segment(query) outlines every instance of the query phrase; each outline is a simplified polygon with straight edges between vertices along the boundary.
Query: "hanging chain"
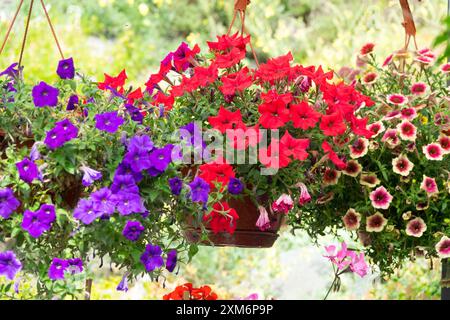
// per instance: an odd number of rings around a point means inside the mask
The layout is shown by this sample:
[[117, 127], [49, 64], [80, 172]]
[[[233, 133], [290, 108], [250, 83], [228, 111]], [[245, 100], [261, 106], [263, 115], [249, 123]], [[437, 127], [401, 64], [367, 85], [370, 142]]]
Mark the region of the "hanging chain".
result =
[[24, 52], [26, 41], [28, 33], [32, 10], [33, 10], [34, 0], [31, 0], [30, 6], [26, 23], [26, 26], [23, 38], [20, 54], [18, 65], [19, 65], [19, 70], [22, 65], [23, 54]]
[[64, 59], [64, 56], [61, 48], [53, 26], [51, 21], [50, 17], [46, 8], [43, 0], [40, 0], [42, 7], [44, 11], [50, 28], [57, 46], [60, 54], [61, 58]]
[[23, 4], [23, 1], [25, 0], [21, 0], [13, 18], [8, 28], [6, 35], [2, 44], [0, 48], [0, 56], [7, 42], [11, 31], [15, 23], [17, 17]]

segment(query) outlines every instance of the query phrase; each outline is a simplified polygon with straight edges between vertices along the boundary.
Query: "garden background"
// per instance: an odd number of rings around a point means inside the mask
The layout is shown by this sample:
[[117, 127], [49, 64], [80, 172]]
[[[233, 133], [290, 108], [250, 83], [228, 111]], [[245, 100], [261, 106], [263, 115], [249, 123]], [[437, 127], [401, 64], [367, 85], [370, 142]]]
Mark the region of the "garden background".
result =
[[[79, 69], [99, 79], [103, 78], [103, 73], [114, 74], [125, 68], [133, 85], [142, 85], [168, 51], [174, 50], [183, 41], [202, 44], [225, 32], [232, 17], [232, 0], [47, 0], [47, 5], [65, 54], [73, 57]], [[385, 56], [402, 46], [404, 33], [400, 24], [402, 19], [398, 0], [252, 0], [246, 22], [248, 30], [252, 34], [256, 51], [262, 62], [269, 56], [276, 56], [292, 51], [296, 61], [306, 65], [318, 64], [338, 70], [342, 67], [355, 64], [357, 50], [368, 41], [375, 42], [378, 56]], [[201, 247], [192, 264], [181, 267], [178, 275], [156, 283], [144, 278], [133, 285], [127, 293], [115, 291], [122, 276], [112, 270], [99, 276], [93, 286], [93, 299], [159, 299], [177, 285], [188, 281], [197, 284], [211, 284], [220, 297], [229, 298], [243, 297], [255, 292], [265, 299], [301, 299], [322, 298], [331, 281], [329, 261], [322, 257], [323, 249], [311, 243], [306, 234], [297, 233], [294, 237], [286, 229], [272, 249], [249, 249]], [[330, 297], [352, 299], [438, 299], [440, 294], [439, 281], [440, 276], [438, 260], [431, 271], [429, 261], [417, 261], [416, 265], [409, 263], [390, 280], [380, 279], [376, 273], [363, 279], [350, 275], [345, 278], [341, 292]], [[58, 63], [59, 57], [42, 11], [34, 10], [24, 60], [27, 81], [54, 80], [55, 73], [50, 71]], [[441, 21], [447, 10], [447, 1], [430, 0], [411, 3], [418, 30], [419, 47], [429, 47], [443, 28]], [[22, 36], [26, 5], [0, 60], [0, 66], [6, 66], [17, 60]], [[0, 36], [4, 35], [17, 3], [15, 0], [0, 0]], [[28, 299], [33, 295], [26, 283], [34, 279], [23, 279], [21, 295]], [[323, 239], [322, 245], [333, 239]]]

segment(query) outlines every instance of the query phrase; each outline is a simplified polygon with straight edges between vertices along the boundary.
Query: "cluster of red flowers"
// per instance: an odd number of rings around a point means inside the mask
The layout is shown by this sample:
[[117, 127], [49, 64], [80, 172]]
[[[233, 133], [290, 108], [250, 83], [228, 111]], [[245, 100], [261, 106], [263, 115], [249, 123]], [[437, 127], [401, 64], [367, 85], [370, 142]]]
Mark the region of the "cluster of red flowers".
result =
[[218, 298], [217, 294], [213, 292], [209, 286], [202, 286], [199, 288], [194, 288], [191, 283], [187, 283], [176, 287], [175, 290], [170, 293], [163, 296], [163, 300], [217, 300]]

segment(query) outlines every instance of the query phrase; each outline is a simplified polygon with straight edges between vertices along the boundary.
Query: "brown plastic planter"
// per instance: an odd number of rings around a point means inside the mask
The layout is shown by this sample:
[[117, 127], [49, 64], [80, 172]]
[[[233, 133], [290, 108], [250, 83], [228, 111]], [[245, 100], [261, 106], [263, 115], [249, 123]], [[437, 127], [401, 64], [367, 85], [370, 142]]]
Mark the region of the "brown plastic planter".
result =
[[276, 217], [270, 217], [272, 227], [266, 231], [262, 231], [255, 225], [259, 217], [259, 211], [250, 198], [246, 197], [242, 199], [232, 199], [228, 201], [231, 208], [235, 209], [239, 217], [237, 221], [237, 226], [235, 232], [231, 235], [227, 233], [221, 233], [215, 234], [207, 228], [209, 241], [200, 241], [201, 237], [201, 230], [195, 227], [188, 221], [184, 232], [187, 240], [192, 243], [196, 243], [204, 245], [224, 246], [248, 248], [267, 248], [272, 247], [278, 237], [278, 232], [282, 224], [283, 216], [277, 213]]

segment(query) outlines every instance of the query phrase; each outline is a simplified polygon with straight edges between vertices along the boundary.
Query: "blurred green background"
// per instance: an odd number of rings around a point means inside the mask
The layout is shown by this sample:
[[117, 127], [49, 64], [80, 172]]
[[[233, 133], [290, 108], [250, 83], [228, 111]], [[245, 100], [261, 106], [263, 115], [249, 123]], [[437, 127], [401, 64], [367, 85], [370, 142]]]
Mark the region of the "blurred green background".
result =
[[[173, 51], [182, 40], [192, 45], [197, 43], [205, 50], [205, 42], [225, 32], [232, 16], [233, 0], [46, 0], [47, 6], [66, 56], [72, 56], [79, 71], [101, 80], [104, 73], [115, 74], [125, 68], [133, 85], [143, 85], [150, 73], [156, 71], [160, 61], [168, 51]], [[302, 64], [318, 64], [338, 70], [342, 66], [354, 65], [357, 51], [366, 42], [375, 42], [377, 54], [383, 57], [402, 46], [404, 36], [400, 6], [397, 0], [252, 0], [248, 11], [246, 25], [253, 38], [255, 48], [261, 61], [292, 51], [296, 61]], [[178, 284], [189, 280], [196, 285], [211, 284], [222, 298], [244, 297], [257, 291], [262, 298], [289, 299], [321, 299], [332, 279], [331, 267], [322, 256], [322, 249], [311, 243], [305, 234], [294, 236], [285, 231], [272, 249], [201, 248], [191, 265], [182, 266], [177, 277], [169, 275], [166, 282], [154, 283], [145, 278], [133, 285], [128, 294], [114, 290], [123, 275], [109, 270], [99, 271], [94, 283], [93, 299], [159, 299]], [[376, 273], [362, 280], [345, 274], [341, 291], [330, 298], [363, 299], [439, 299], [439, 270], [436, 262], [432, 271], [428, 262], [419, 260], [416, 264], [409, 263], [390, 280], [380, 279]], [[27, 81], [53, 80], [59, 56], [39, 2], [36, 2], [23, 62]], [[417, 25], [419, 47], [429, 47], [442, 29], [441, 21], [447, 11], [446, 0], [410, 1]], [[23, 9], [0, 61], [0, 70], [18, 59], [28, 2]], [[3, 37], [19, 0], [0, 0], [0, 40]], [[22, 280], [22, 298], [33, 296], [26, 278]], [[333, 239], [323, 239], [324, 244]], [[95, 270], [96, 264], [89, 266]]]

